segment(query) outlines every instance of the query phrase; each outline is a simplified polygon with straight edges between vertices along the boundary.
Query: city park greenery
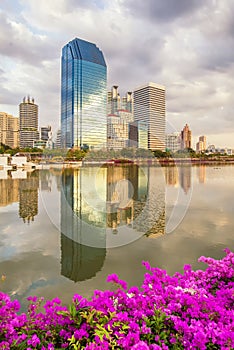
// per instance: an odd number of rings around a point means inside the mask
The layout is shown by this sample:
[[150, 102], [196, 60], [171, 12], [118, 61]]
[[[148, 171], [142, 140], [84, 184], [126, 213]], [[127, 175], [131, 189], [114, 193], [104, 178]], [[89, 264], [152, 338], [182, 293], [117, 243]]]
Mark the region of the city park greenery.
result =
[[216, 153], [197, 153], [191, 148], [175, 151], [177, 152], [172, 152], [169, 150], [164, 151], [158, 150], [153, 151], [145, 149], [139, 148], [124, 148], [120, 150], [106, 149], [95, 150], [83, 149], [51, 149], [29, 148], [31, 147], [23, 148], [12, 148], [0, 142], [0, 154], [9, 154], [12, 156], [18, 154], [30, 155], [32, 159], [38, 159], [68, 161], [79, 161], [85, 158], [87, 160], [93, 160], [97, 159], [100, 160], [123, 159], [148, 159], [159, 158], [163, 159], [178, 158], [189, 158], [208, 159], [228, 157], [229, 158], [233, 158], [233, 156], [227, 156], [226, 154]]

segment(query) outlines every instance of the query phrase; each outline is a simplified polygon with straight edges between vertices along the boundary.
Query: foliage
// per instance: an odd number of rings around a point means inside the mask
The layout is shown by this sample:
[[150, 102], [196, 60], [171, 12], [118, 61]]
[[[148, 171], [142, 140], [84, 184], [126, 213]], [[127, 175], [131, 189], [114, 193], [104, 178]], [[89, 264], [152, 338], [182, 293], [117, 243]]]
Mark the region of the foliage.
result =
[[10, 149], [11, 151], [11, 147], [9, 147], [9, 146], [4, 144], [1, 142], [0, 145], [0, 154], [7, 153]]
[[138, 158], [153, 158], [154, 156], [153, 152], [147, 149], [137, 148], [135, 152], [135, 157]]
[[156, 150], [154, 151], [153, 152], [155, 157], [158, 158], [166, 158], [170, 156], [170, 152], [166, 151], [168, 152], [164, 152], [160, 150]]
[[64, 159], [69, 160], [82, 160], [86, 155], [86, 153], [87, 151], [76, 149], [72, 149], [68, 150], [68, 151], [66, 155], [66, 158]]
[[85, 159], [90, 160], [103, 160], [105, 161], [113, 159], [126, 159], [143, 158], [148, 159], [154, 157], [154, 155], [150, 150], [139, 148], [124, 148], [120, 150], [112, 150], [114, 149], [106, 150], [107, 149], [100, 150], [96, 150], [96, 151], [92, 150], [86, 153]]
[[191, 148], [187, 148], [180, 150], [176, 151], [173, 155], [173, 157], [178, 158], [176, 157], [183, 158], [195, 158], [200, 156]]
[[74, 295], [70, 307], [63, 306], [58, 298], [45, 302], [42, 310], [43, 298], [29, 297], [28, 313], [19, 313], [21, 304], [16, 300], [11, 300], [9, 296], [0, 292], [0, 349], [51, 349], [84, 349], [89, 350], [100, 349], [140, 349], [144, 350], [165, 349], [212, 349], [229, 350], [234, 348], [234, 253], [226, 249], [226, 256], [220, 260], [202, 257], [198, 261], [208, 264], [206, 270], [193, 271], [190, 265], [184, 265], [184, 274], [176, 273], [172, 276], [168, 275], [166, 271], [153, 267], [147, 262], [143, 262], [147, 271], [141, 288], [133, 287], [127, 289], [127, 284], [115, 274], [108, 276], [107, 281], [115, 285], [115, 289], [103, 291], [98, 290], [94, 291], [92, 298], [88, 300], [77, 294]]

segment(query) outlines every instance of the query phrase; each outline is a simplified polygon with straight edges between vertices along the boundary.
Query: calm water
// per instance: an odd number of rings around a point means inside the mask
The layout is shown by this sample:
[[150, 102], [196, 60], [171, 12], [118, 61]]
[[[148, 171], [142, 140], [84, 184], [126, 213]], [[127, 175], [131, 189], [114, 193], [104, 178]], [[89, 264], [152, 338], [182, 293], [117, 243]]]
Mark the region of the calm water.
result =
[[234, 203], [233, 199], [234, 181], [234, 166], [157, 167], [131, 166], [89, 167], [71, 170], [54, 169], [46, 170], [37, 170], [29, 173], [21, 171], [9, 172], [0, 170], [0, 274], [6, 275], [6, 280], [1, 282], [0, 289], [19, 299], [24, 306], [26, 297], [30, 295], [44, 296], [47, 300], [57, 296], [66, 304], [70, 303], [73, 294], [78, 293], [90, 298], [94, 289], [105, 289], [109, 287], [105, 280], [110, 273], [116, 273], [130, 285], [141, 285], [145, 271], [141, 263], [145, 259], [153, 265], [165, 269], [171, 274], [177, 271], [183, 272], [183, 264], [191, 264], [194, 269], [205, 267], [196, 260], [202, 255], [220, 258], [224, 256], [223, 248], [228, 247], [234, 251], [233, 231], [234, 225]]

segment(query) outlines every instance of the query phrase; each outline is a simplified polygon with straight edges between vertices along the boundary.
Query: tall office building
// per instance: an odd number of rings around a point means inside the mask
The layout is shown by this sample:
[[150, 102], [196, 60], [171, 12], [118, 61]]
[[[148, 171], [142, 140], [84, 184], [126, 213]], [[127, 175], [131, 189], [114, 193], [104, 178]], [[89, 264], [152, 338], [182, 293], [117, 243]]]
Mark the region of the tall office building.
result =
[[206, 136], [201, 136], [200, 135], [199, 140], [196, 145], [196, 152], [199, 153], [204, 152], [206, 149]]
[[12, 148], [17, 148], [19, 145], [19, 119], [18, 117], [14, 117], [4, 112], [0, 112], [0, 142]]
[[121, 97], [119, 93], [118, 92], [118, 87], [117, 85], [113, 85], [111, 91], [108, 91], [107, 99], [108, 105], [107, 110], [109, 115], [110, 114], [115, 114], [118, 110], [122, 109], [128, 111], [128, 112], [132, 112], [133, 110], [133, 103], [132, 92], [127, 92], [125, 96]]
[[132, 93], [128, 91], [125, 96], [121, 98], [120, 94], [118, 92], [118, 85], [113, 85], [111, 91], [108, 91], [108, 104], [107, 109], [108, 113], [107, 124], [107, 148], [112, 149], [118, 150], [129, 146], [129, 129], [130, 125], [133, 121], [132, 104], [133, 104]]
[[106, 146], [107, 130], [107, 88], [106, 84], [107, 78], [107, 69], [104, 57], [102, 52], [95, 44], [76, 38], [63, 47], [62, 51], [61, 66], [61, 140], [62, 148], [101, 148]]
[[186, 124], [181, 132], [181, 149], [191, 148], [192, 140], [192, 134], [190, 129], [189, 128], [188, 124]]
[[121, 107], [121, 100], [120, 95], [118, 92], [118, 87], [117, 85], [113, 85], [111, 91], [108, 91], [107, 100], [108, 105], [107, 106], [107, 110], [108, 114], [115, 114]]
[[160, 150], [165, 151], [165, 120], [166, 122], [165, 114], [165, 87], [151, 82], [135, 89], [133, 93], [133, 99], [134, 121], [143, 121], [146, 123], [148, 130], [148, 149], [155, 150]]
[[107, 120], [107, 145], [108, 149], [120, 150], [121, 149], [129, 146], [129, 124], [133, 121], [133, 117], [132, 113], [126, 110], [120, 110], [116, 110], [118, 111], [114, 114], [109, 114]]
[[33, 97], [32, 99], [28, 96], [26, 99], [24, 96], [23, 102], [20, 103], [19, 108], [19, 113], [20, 135], [20, 148], [29, 147], [34, 147], [34, 142], [38, 140], [39, 140], [38, 121], [38, 106], [39, 105], [35, 104]]

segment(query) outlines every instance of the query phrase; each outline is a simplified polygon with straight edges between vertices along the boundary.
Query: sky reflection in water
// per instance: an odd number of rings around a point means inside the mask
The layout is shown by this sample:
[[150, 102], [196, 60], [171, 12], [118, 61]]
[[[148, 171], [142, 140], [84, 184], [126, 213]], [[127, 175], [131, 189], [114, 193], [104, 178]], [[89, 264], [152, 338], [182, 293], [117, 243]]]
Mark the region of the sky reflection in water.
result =
[[103, 289], [111, 287], [106, 283], [107, 274], [116, 273], [130, 285], [141, 285], [145, 270], [140, 262], [147, 260], [154, 266], [166, 269], [171, 274], [177, 271], [182, 271], [184, 264], [190, 263], [195, 268], [205, 267], [196, 260], [202, 255], [220, 258], [224, 256], [223, 250], [226, 246], [233, 250], [234, 205], [232, 196], [234, 185], [233, 166], [214, 167], [210, 166], [182, 167], [150, 167], [121, 166], [115, 167], [89, 168], [63, 171], [58, 169], [35, 171], [31, 173], [20, 172], [12, 177], [11, 173], [0, 171], [0, 274], [6, 275], [6, 280], [0, 284], [2, 290], [18, 298], [24, 303], [27, 296], [36, 295], [47, 298], [60, 297], [64, 303], [70, 303], [73, 293], [79, 293], [86, 297], [90, 296], [94, 289]]

